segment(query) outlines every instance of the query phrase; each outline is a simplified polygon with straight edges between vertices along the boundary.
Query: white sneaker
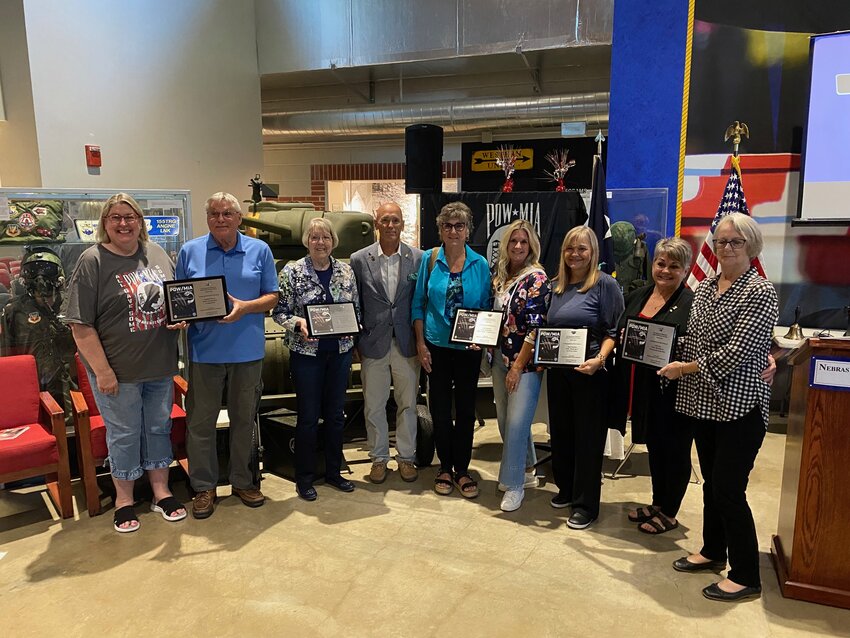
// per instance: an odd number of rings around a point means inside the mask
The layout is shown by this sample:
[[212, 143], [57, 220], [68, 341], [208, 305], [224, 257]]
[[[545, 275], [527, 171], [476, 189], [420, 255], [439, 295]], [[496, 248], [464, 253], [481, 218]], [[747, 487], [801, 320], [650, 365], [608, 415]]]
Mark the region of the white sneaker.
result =
[[[540, 481], [533, 470], [530, 472], [526, 473], [524, 479], [523, 488], [533, 488], [538, 487]], [[508, 491], [508, 487], [504, 484], [500, 483], [498, 485], [498, 490], [502, 492]]]
[[514, 489], [510, 489], [506, 491], [500, 505], [500, 509], [505, 512], [511, 512], [520, 508], [524, 495], [524, 488], [518, 488]]

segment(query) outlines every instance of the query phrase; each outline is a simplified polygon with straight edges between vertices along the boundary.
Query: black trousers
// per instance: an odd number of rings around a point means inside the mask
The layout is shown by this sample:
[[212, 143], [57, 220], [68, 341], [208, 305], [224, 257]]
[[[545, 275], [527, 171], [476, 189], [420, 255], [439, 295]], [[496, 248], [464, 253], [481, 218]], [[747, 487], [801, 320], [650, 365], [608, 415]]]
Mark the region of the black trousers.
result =
[[[475, 402], [482, 352], [473, 350], [462, 350], [437, 346], [428, 342], [427, 346], [431, 354], [432, 370], [429, 376], [429, 405], [434, 427], [434, 437], [437, 454], [440, 460], [440, 472], [451, 472], [457, 475], [467, 473], [471, 457], [475, 416]], [[452, 420], [452, 401], [454, 401], [455, 418]]]
[[704, 479], [703, 541], [702, 556], [712, 560], [723, 560], [728, 558], [730, 568], [727, 577], [735, 583], [746, 586], [760, 586], [758, 559], [758, 544], [753, 516], [746, 499], [746, 490], [749, 476], [765, 435], [764, 422], [758, 407], [739, 419], [727, 422], [694, 420], [696, 447]]
[[320, 416], [323, 422], [321, 434], [324, 440], [325, 468], [325, 479], [339, 480], [343, 457], [344, 406], [353, 353], [350, 349], [347, 353], [329, 352], [319, 352], [315, 357], [290, 351], [291, 374], [297, 396], [297, 415], [295, 441], [295, 462], [296, 486], [302, 491], [312, 486], [315, 479], [317, 442], [320, 434], [318, 424]]
[[551, 368], [548, 373], [547, 385], [552, 457], [553, 478], [561, 494], [569, 498], [573, 511], [581, 511], [593, 518], [598, 517], [601, 494], [601, 474], [607, 427], [605, 416], [609, 399], [609, 381], [607, 371], [600, 370], [591, 376], [579, 373], [572, 369]]
[[663, 397], [659, 390], [658, 397], [652, 397], [646, 434], [646, 444], [648, 451], [652, 488], [652, 505], [659, 507], [665, 515], [675, 518], [679, 510], [687, 488], [691, 472], [691, 453], [694, 437], [693, 420], [674, 411], [669, 397]]

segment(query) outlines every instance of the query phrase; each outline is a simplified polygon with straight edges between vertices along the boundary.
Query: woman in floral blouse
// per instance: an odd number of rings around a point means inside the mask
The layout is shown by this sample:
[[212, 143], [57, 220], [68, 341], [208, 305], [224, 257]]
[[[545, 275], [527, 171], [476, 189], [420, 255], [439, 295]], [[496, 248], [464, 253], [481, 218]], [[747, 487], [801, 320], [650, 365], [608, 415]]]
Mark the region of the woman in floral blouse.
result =
[[286, 329], [284, 340], [290, 351], [290, 367], [297, 397], [297, 415], [295, 445], [296, 467], [296, 491], [301, 498], [313, 502], [317, 497], [314, 482], [318, 422], [320, 415], [324, 423], [325, 480], [327, 484], [344, 492], [354, 491], [354, 484], [341, 476], [344, 417], [343, 410], [352, 358], [353, 337], [309, 339], [304, 307], [309, 304], [353, 302], [359, 320], [359, 299], [354, 272], [349, 265], [333, 258], [331, 252], [340, 242], [328, 219], [316, 218], [310, 221], [302, 240], [310, 254], [296, 262], [287, 264], [279, 275], [280, 299], [273, 313], [274, 320]]
[[494, 292], [494, 309], [503, 311], [502, 340], [499, 349], [494, 353], [492, 369], [494, 394], [499, 428], [504, 443], [499, 475], [499, 488], [505, 492], [501, 505], [502, 511], [515, 511], [521, 506], [525, 488], [538, 485], [534, 470], [536, 458], [531, 431], [532, 420], [538, 403], [543, 372], [532, 363], [536, 329], [544, 324], [551, 296], [549, 279], [539, 262], [540, 242], [531, 224], [519, 219], [506, 228], [499, 249], [499, 257], [493, 282]]

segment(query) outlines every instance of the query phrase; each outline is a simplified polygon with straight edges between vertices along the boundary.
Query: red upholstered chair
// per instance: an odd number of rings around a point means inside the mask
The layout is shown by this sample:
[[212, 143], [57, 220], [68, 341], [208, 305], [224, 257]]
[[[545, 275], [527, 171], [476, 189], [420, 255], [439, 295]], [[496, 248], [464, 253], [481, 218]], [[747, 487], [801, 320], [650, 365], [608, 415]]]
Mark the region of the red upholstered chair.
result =
[[64, 412], [49, 393], [39, 391], [39, 382], [35, 360], [32, 355], [0, 357], [0, 379], [3, 385], [5, 399], [0, 404], [0, 431], [25, 426], [29, 428], [14, 439], [0, 440], [0, 483], [6, 483], [44, 475], [48, 491], [63, 519], [73, 517], [72, 495]]
[[[71, 391], [74, 414], [74, 425], [76, 433], [77, 455], [89, 516], [93, 516], [101, 514], [100, 493], [96, 478], [96, 468], [103, 465], [107, 456], [106, 435], [105, 425], [96, 404], [85, 368], [77, 354], [75, 359], [78, 376], [79, 391]], [[188, 388], [187, 383], [181, 376], [174, 376], [174, 402], [171, 413], [172, 423], [171, 439], [174, 457], [188, 475], [188, 463], [186, 453], [186, 414], [182, 406]]]

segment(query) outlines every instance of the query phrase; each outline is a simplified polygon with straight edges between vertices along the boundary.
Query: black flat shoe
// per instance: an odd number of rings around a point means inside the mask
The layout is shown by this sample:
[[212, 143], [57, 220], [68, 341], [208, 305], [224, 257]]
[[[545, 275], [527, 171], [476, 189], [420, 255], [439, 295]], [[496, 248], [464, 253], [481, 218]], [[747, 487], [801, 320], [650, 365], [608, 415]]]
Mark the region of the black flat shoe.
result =
[[726, 568], [726, 561], [710, 561], [706, 563], [694, 563], [687, 560], [687, 557], [683, 557], [674, 561], [672, 565], [675, 570], [681, 572], [692, 573], [709, 571], [718, 572]]
[[311, 486], [303, 489], [296, 487], [296, 491], [299, 497], [307, 501], [316, 501], [318, 494], [314, 487]]
[[326, 478], [326, 484], [335, 488], [343, 492], [353, 492], [355, 488], [354, 482], [341, 478], [330, 479]]
[[727, 592], [719, 588], [718, 584], [714, 583], [706, 587], [702, 591], [704, 597], [711, 600], [727, 602], [736, 602], [750, 599], [757, 598], [761, 595], [761, 587], [747, 587], [737, 592]]

